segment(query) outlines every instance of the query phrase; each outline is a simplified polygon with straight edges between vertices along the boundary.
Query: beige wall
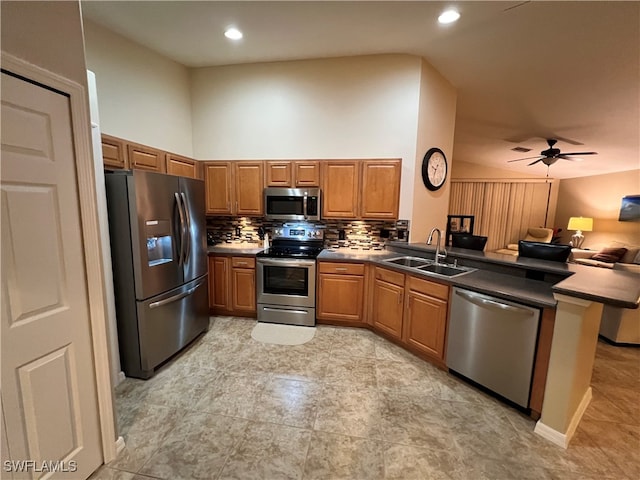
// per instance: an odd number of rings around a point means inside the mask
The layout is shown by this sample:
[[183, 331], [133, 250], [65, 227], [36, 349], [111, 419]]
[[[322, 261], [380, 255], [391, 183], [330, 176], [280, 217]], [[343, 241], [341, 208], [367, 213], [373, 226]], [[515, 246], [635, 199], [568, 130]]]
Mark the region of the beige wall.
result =
[[52, 2], [10, 2], [2, 1], [1, 6], [1, 50], [72, 80], [86, 87], [87, 83], [80, 6], [78, 1]]
[[[414, 189], [410, 236], [409, 242], [425, 242], [432, 227], [439, 227], [444, 234], [446, 226], [449, 202], [450, 184], [450, 174], [453, 162], [453, 147], [457, 94], [455, 88], [437, 71], [423, 59], [421, 65], [419, 111], [417, 130], [417, 149], [415, 161], [413, 184]], [[428, 190], [423, 184], [421, 172], [423, 158], [426, 152], [433, 147], [439, 148], [444, 152], [448, 162], [448, 179], [440, 189], [434, 192]]]
[[568, 243], [573, 232], [565, 230], [568, 224], [569, 217], [574, 216], [592, 217], [594, 221], [592, 232], [584, 232], [585, 238], [583, 248], [598, 248], [608, 245], [612, 240], [636, 245], [640, 245], [640, 222], [618, 222], [618, 217], [622, 197], [626, 195], [640, 194], [640, 169], [630, 171], [601, 175], [561, 180], [559, 190], [556, 223], [563, 228], [563, 243]]
[[493, 180], [498, 179], [536, 179], [545, 178], [544, 176], [526, 175], [512, 170], [490, 167], [469, 162], [465, 162], [456, 160], [453, 164], [453, 167], [451, 175], [452, 179], [489, 179]]
[[204, 68], [192, 70], [192, 99], [194, 154], [199, 159], [385, 158], [403, 158], [400, 209], [400, 218], [411, 218], [421, 71], [421, 58], [407, 55], [373, 55], [367, 56]]
[[98, 93], [101, 132], [187, 156], [193, 157], [190, 85], [189, 72], [187, 68], [92, 22], [85, 20], [85, 33], [87, 68], [95, 73]]

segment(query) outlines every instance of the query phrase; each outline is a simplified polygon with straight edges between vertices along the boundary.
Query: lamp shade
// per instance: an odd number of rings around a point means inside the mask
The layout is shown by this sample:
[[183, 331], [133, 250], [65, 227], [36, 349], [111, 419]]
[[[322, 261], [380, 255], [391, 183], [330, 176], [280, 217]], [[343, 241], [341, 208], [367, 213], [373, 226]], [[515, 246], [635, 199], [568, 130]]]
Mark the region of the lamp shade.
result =
[[593, 231], [593, 219], [586, 217], [570, 217], [567, 229], [569, 230], [584, 231]]

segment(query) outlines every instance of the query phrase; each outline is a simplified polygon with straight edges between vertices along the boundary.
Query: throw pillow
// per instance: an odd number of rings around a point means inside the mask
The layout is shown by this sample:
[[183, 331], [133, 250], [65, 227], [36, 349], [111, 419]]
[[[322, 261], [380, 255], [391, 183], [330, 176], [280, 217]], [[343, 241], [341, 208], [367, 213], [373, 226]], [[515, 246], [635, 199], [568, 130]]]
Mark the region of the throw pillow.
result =
[[628, 250], [625, 248], [604, 248], [596, 254], [591, 257], [592, 259], [608, 263], [615, 263], [619, 261], [624, 255]]

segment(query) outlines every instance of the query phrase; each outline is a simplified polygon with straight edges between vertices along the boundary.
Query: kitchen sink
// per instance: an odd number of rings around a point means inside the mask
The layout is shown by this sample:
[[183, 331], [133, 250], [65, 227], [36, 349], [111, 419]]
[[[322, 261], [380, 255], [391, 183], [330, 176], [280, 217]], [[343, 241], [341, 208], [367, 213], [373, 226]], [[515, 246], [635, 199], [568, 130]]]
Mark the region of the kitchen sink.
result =
[[415, 267], [426, 266], [431, 262], [425, 259], [412, 257], [400, 257], [394, 259], [384, 260], [387, 262], [392, 263], [398, 265], [409, 267]]
[[427, 264], [429, 265], [418, 266], [418, 270], [437, 274], [451, 277], [454, 276], [469, 272], [470, 270], [466, 268], [454, 267], [454, 266], [438, 264]]

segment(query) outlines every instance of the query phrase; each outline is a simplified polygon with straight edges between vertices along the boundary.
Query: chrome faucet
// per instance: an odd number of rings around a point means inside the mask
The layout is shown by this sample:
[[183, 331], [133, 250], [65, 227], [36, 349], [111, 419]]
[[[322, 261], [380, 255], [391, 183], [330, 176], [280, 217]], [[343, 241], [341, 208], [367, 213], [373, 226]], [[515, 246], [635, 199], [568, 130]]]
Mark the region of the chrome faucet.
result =
[[430, 233], [427, 241], [427, 245], [431, 245], [432, 243], [434, 232], [437, 232], [436, 248], [435, 259], [435, 265], [439, 264], [440, 256], [444, 260], [446, 257], [447, 253], [445, 248], [442, 248], [442, 253], [440, 252], [441, 232], [437, 227], [434, 227]]

